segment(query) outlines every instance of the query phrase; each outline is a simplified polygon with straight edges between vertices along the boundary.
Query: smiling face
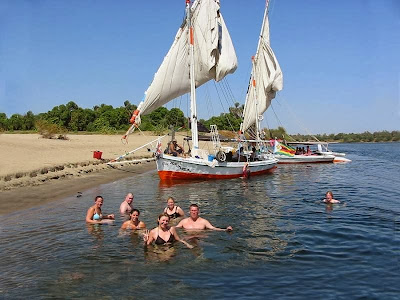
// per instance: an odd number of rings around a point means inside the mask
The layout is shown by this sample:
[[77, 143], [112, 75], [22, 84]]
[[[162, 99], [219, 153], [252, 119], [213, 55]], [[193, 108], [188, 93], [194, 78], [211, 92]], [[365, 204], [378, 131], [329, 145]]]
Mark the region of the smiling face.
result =
[[169, 218], [168, 216], [164, 216], [164, 215], [160, 217], [158, 221], [160, 227], [163, 228], [167, 228], [169, 223]]
[[174, 208], [175, 204], [174, 199], [170, 198], [167, 200], [167, 205], [170, 210], [172, 210]]
[[127, 194], [127, 195], [125, 199], [126, 202], [130, 205], [133, 201], [134, 197], [132, 193], [131, 193]]
[[97, 197], [95, 201], [94, 202], [98, 208], [101, 208], [102, 204], [103, 206], [103, 201], [104, 201], [102, 197]]
[[131, 219], [134, 223], [135, 222], [137, 221], [139, 217], [139, 213], [137, 211], [133, 211], [131, 215]]

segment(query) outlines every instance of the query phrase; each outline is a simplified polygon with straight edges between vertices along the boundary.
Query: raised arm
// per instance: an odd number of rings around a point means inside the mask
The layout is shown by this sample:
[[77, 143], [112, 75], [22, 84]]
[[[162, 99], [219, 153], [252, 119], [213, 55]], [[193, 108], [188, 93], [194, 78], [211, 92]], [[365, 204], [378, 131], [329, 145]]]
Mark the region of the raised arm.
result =
[[145, 243], [145, 246], [150, 245], [155, 239], [154, 235], [155, 233], [155, 229], [154, 229], [150, 231], [148, 230], [146, 230], [143, 236], [143, 239]]

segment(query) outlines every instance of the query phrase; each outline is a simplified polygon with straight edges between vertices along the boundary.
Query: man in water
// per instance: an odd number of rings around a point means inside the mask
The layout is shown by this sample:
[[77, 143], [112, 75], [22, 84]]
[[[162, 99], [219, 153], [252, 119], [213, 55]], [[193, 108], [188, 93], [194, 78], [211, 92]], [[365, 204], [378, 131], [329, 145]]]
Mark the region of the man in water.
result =
[[125, 198], [125, 200], [121, 203], [120, 208], [120, 213], [124, 215], [130, 214], [133, 209], [133, 201], [134, 197], [132, 193], [128, 193]]
[[178, 225], [176, 227], [185, 229], [190, 230], [201, 230], [208, 229], [220, 231], [231, 231], [234, 229], [230, 226], [229, 225], [226, 229], [215, 227], [207, 220], [203, 218], [199, 217], [199, 209], [198, 205], [194, 204], [190, 204], [190, 216], [180, 221]]

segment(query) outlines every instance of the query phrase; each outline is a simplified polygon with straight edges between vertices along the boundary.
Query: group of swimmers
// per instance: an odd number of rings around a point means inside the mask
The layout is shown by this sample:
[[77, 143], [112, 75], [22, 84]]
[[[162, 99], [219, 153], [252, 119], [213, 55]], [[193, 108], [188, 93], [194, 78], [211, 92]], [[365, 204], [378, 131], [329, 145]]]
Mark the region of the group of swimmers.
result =
[[[186, 230], [203, 230], [207, 229], [221, 231], [231, 231], [234, 229], [230, 226], [224, 228], [226, 229], [213, 226], [209, 221], [199, 216], [199, 208], [197, 204], [191, 204], [189, 208], [190, 216], [181, 220], [176, 226], [170, 226], [170, 220], [184, 217], [185, 215], [183, 210], [175, 204], [174, 198], [169, 197], [167, 201], [167, 206], [157, 219], [158, 226], [151, 230], [146, 229], [146, 226], [144, 222], [139, 220], [140, 211], [132, 206], [134, 197], [132, 193], [128, 193], [120, 206], [120, 213], [123, 215], [129, 215], [129, 219], [122, 224], [121, 229], [129, 229], [133, 230], [144, 229], [143, 239], [146, 245], [149, 245], [153, 243], [157, 245], [171, 244], [176, 241], [182, 242], [182, 243], [189, 248], [194, 247], [179, 237], [176, 228], [182, 228]], [[114, 214], [103, 214], [101, 210], [104, 200], [102, 196], [96, 196], [94, 205], [88, 209], [86, 217], [86, 222], [92, 224], [102, 224], [104, 219], [109, 220], [114, 220], [115, 218]]]

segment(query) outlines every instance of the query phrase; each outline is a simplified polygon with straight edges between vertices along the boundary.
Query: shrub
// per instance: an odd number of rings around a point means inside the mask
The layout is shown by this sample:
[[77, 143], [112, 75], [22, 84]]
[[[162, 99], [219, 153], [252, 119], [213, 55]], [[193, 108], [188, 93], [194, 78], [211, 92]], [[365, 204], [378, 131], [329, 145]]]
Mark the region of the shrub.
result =
[[45, 120], [39, 120], [35, 122], [35, 126], [39, 134], [44, 138], [50, 139], [54, 138], [54, 136], [58, 135], [57, 139], [67, 139], [66, 136], [66, 130], [64, 129], [60, 126], [52, 123]]

